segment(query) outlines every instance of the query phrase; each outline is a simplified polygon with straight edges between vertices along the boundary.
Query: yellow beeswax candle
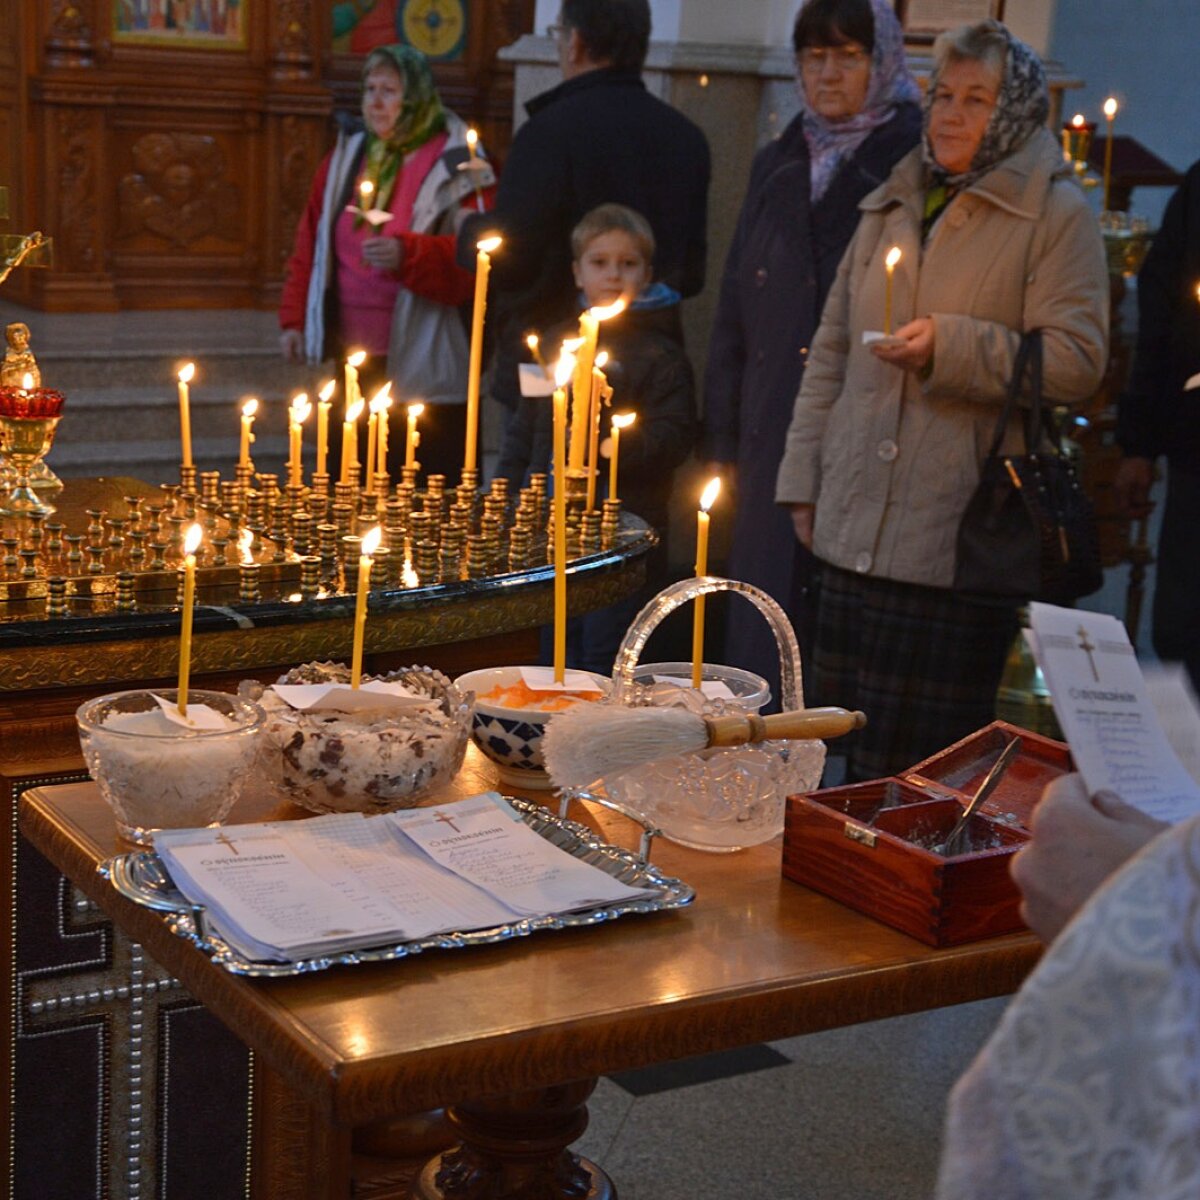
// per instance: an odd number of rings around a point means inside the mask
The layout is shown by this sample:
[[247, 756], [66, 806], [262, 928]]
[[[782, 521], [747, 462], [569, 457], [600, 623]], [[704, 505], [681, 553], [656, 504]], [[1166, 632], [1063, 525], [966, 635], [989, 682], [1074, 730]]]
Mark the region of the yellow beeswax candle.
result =
[[377, 475], [387, 476], [387, 461], [388, 453], [390, 412], [393, 402], [392, 397], [388, 393], [389, 383], [385, 388], [377, 422]]
[[594, 511], [599, 470], [598, 452], [599, 448], [599, 432], [601, 417], [601, 401], [606, 391], [611, 395], [603, 369], [608, 361], [608, 353], [602, 351], [596, 357], [593, 368], [589, 412], [589, 441], [588, 450], [586, 507], [588, 511]]
[[626, 307], [625, 299], [619, 299], [606, 307], [592, 307], [581, 314], [579, 329], [580, 343], [575, 367], [571, 413], [571, 428], [568, 466], [573, 471], [582, 471], [588, 435], [588, 416], [590, 407], [592, 371], [595, 359], [600, 323], [619, 315]]
[[382, 534], [381, 527], [377, 525], [364, 536], [361, 542], [354, 623], [351, 671], [351, 688], [358, 689], [361, 683], [362, 665], [370, 574], [373, 563], [373, 556], [378, 548]]
[[339, 482], [346, 484], [351, 483], [352, 472], [356, 470], [356, 460], [357, 422], [364, 406], [363, 402], [360, 398], [349, 410], [343, 423], [342, 456], [341, 469]]
[[326, 475], [328, 460], [328, 439], [329, 417], [333, 392], [336, 386], [335, 381], [331, 379], [324, 384], [319, 393], [317, 412], [317, 449], [316, 470], [319, 475]]
[[420, 435], [417, 428], [417, 420], [424, 410], [424, 406], [421, 402], [407, 405], [407, 418], [405, 464], [405, 468], [413, 468], [417, 466], [416, 451], [420, 441]]
[[893, 246], [888, 252], [885, 259], [886, 281], [884, 331], [885, 335], [890, 335], [892, 331], [892, 313], [893, 279], [895, 268], [902, 256], [902, 252], [898, 246]]
[[252, 430], [252, 426], [259, 403], [256, 398], [250, 398], [242, 405], [239, 467], [251, 467], [250, 446], [255, 440]]
[[[713, 477], [706, 486], [701, 496], [697, 524], [697, 548], [695, 568], [695, 574], [698, 578], [707, 574], [710, 517], [709, 512], [719, 493], [721, 484], [720, 477]], [[694, 600], [692, 687], [698, 690], [701, 686], [704, 649], [705, 606], [706, 597], [702, 595]]]
[[289, 408], [289, 486], [301, 486], [303, 482], [302, 439], [303, 424], [310, 414], [312, 406], [306, 393], [299, 393], [293, 400]]
[[1103, 110], [1107, 125], [1103, 179], [1103, 196], [1102, 211], [1106, 212], [1110, 210], [1110, 192], [1112, 168], [1113, 138], [1115, 117], [1118, 110], [1118, 104], [1115, 98], [1110, 97], [1104, 103]]
[[477, 449], [479, 417], [479, 397], [488, 278], [490, 273], [491, 255], [502, 243], [501, 237], [492, 237], [477, 242], [477, 261], [470, 348], [467, 402], [467, 419], [464, 454], [464, 471], [474, 471], [477, 467]]
[[183, 565], [184, 585], [181, 615], [181, 629], [177, 685], [178, 691], [177, 704], [179, 713], [186, 718], [191, 655], [195, 588], [196, 551], [202, 538], [202, 527], [194, 522], [185, 536]]
[[190, 361], [178, 371], [178, 390], [182, 451], [182, 465], [189, 468], [193, 466], [190, 416], [190, 400], [189, 385], [194, 376], [195, 366]]
[[633, 413], [613, 414], [611, 422], [610, 470], [609, 485], [609, 499], [615, 500], [619, 499], [618, 488], [618, 462], [621, 430], [633, 424], [637, 415]]
[[554, 535], [554, 605], [553, 660], [555, 681], [561, 683], [565, 681], [567, 605], [566, 584], [566, 438], [567, 406], [566, 385], [575, 366], [574, 356], [565, 351], [560, 357], [555, 374], [556, 387], [553, 396], [553, 459], [554, 481], [553, 513]]

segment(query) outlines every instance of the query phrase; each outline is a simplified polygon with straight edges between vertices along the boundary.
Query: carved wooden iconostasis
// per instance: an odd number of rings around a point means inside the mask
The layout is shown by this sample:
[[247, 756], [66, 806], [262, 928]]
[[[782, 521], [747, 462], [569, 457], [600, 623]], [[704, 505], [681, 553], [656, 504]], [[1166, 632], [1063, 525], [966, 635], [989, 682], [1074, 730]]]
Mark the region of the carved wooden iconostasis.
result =
[[13, 190], [13, 228], [42, 230], [55, 238], [55, 270], [18, 273], [6, 285], [5, 297], [48, 311], [94, 311], [126, 308], [274, 306], [295, 229], [320, 159], [332, 141], [331, 111], [356, 108], [363, 45], [405, 39], [430, 53], [445, 103], [479, 126], [485, 144], [502, 154], [510, 137], [512, 70], [496, 60], [496, 51], [532, 27], [534, 0], [51, 0], [0, 3], [0, 180]]

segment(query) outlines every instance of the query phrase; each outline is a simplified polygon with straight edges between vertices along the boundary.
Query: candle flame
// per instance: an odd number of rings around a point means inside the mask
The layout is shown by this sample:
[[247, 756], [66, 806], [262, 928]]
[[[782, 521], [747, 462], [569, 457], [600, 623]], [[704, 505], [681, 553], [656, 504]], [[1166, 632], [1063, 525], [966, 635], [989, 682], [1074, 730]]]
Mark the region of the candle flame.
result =
[[473, 128], [468, 128], [465, 135], [467, 144], [470, 150], [474, 151], [478, 143], [478, 132]]
[[636, 420], [636, 413], [628, 412], [629, 413], [614, 414], [612, 418], [612, 426], [616, 429], [625, 429], [632, 425]]
[[424, 412], [425, 406], [423, 403], [412, 403], [407, 406], [407, 412], [409, 416], [414, 418], [418, 417]]
[[560, 353], [569, 353], [573, 354], [582, 346], [585, 339], [581, 337], [564, 339], [561, 344]]
[[367, 357], [366, 351], [362, 350], [358, 350], [349, 355], [345, 363], [352, 368], [358, 368], [364, 363]]
[[319, 401], [323, 403], [329, 403], [336, 388], [336, 381], [330, 378], [321, 388], [318, 394]]
[[893, 246], [888, 252], [885, 259], [885, 264], [888, 270], [893, 270], [902, 257], [902, 250], [897, 246]]
[[250, 565], [254, 563], [252, 548], [255, 538], [254, 532], [248, 528], [243, 528], [238, 537], [238, 544], [239, 560], [242, 565]]
[[600, 351], [597, 355], [594, 361], [594, 365], [596, 369], [601, 370], [606, 366], [609, 360], [609, 353], [606, 351]]
[[1105, 102], [1103, 106], [1103, 111], [1106, 118], [1111, 121], [1115, 116], [1118, 110], [1118, 101], [1113, 97], [1109, 97]]
[[576, 363], [576, 355], [567, 349], [565, 342], [562, 351], [555, 367], [554, 376], [556, 388], [560, 389], [564, 388], [573, 375]]
[[589, 311], [590, 315], [597, 321], [605, 321], [618, 315], [626, 309], [627, 303], [624, 298], [620, 298], [606, 307], [592, 307]]
[[503, 240], [500, 236], [493, 236], [477, 242], [477, 250], [485, 254], [490, 254], [499, 248]]
[[258, 410], [259, 402], [256, 398], [250, 398], [242, 405], [242, 416], [248, 418], [253, 418]]
[[22, 390], [28, 391], [33, 389], [34, 385], [33, 376], [31, 372], [27, 372], [23, 375], [22, 384]]
[[531, 351], [536, 351], [540, 344], [539, 336], [535, 333], [531, 333], [526, 336], [525, 340], [526, 344]]
[[420, 579], [413, 567], [411, 560], [406, 558], [401, 573], [401, 581], [404, 587], [409, 589], [419, 587], [420, 585]]
[[363, 180], [359, 185], [360, 194], [364, 202], [369, 203], [375, 191], [375, 186], [373, 182], [369, 180]]
[[391, 405], [390, 388], [390, 383], [385, 383], [372, 398], [369, 404], [369, 410], [371, 414], [376, 415], [386, 410]]
[[195, 363], [189, 362], [182, 367], [178, 372], [178, 379], [180, 383], [185, 384], [190, 383], [194, 376], [195, 370]]
[[203, 535], [203, 531], [202, 526], [198, 523], [194, 523], [189, 527], [185, 536], [184, 545], [184, 555], [189, 556], [194, 554], [199, 546]]
[[312, 406], [306, 393], [299, 393], [293, 398], [290, 408], [290, 416], [293, 423], [302, 424], [310, 414]]
[[1072, 126], [1078, 129], [1083, 128], [1086, 123], [1084, 115], [1081, 113], [1077, 113], [1073, 117], [1071, 122]]
[[362, 413], [364, 406], [364, 401], [360, 399], [348, 410], [346, 417], [347, 423], [352, 424], [358, 421]]
[[366, 534], [362, 538], [360, 550], [362, 556], [368, 558], [372, 557], [378, 549], [382, 538], [382, 526], [376, 525]]
[[715, 476], [709, 482], [703, 490], [700, 500], [700, 509], [705, 512], [709, 511], [716, 500], [719, 494], [721, 487], [721, 477]]

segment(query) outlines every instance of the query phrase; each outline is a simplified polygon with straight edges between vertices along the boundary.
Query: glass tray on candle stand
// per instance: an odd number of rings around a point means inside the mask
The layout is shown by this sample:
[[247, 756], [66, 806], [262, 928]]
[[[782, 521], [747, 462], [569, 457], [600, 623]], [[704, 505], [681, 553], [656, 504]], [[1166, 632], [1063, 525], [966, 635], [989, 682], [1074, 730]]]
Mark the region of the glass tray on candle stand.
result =
[[[656, 825], [664, 837], [683, 845], [712, 852], [732, 852], [768, 841], [783, 831], [786, 796], [818, 787], [824, 765], [826, 745], [818, 740], [780, 740], [735, 747], [719, 747], [660, 759], [605, 777], [606, 794]], [[686, 579], [662, 591], [643, 608], [626, 633], [614, 666], [613, 702], [637, 706], [660, 705], [684, 706], [705, 716], [754, 714], [770, 697], [764, 680], [734, 667], [703, 664], [702, 679], [726, 682], [733, 695], [729, 698], [704, 696], [691, 688], [655, 682], [647, 676], [677, 674], [678, 664], [660, 664], [659, 669], [637, 665], [649, 635], [667, 615], [702, 595], [728, 591], [746, 597], [770, 624], [780, 655], [782, 708], [789, 711], [803, 706], [802, 677], [798, 643], [787, 615], [770, 596], [749, 584], [715, 577]]]

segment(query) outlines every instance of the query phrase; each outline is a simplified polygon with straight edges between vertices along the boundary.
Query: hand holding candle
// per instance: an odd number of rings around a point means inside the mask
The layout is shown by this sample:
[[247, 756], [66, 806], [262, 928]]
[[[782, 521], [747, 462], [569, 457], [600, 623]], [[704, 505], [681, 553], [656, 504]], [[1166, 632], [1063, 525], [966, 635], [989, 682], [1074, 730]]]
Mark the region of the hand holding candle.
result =
[[475, 471], [477, 467], [477, 449], [479, 417], [479, 399], [487, 289], [491, 261], [490, 256], [502, 245], [502, 239], [497, 236], [482, 240], [477, 243], [477, 262], [470, 348], [467, 402], [467, 421], [463, 471]]
[[382, 534], [381, 527], [377, 525], [364, 536], [361, 542], [354, 623], [351, 671], [351, 689], [358, 689], [361, 683], [362, 665], [370, 574], [373, 563], [373, 556], [378, 548]]
[[193, 466], [190, 417], [190, 402], [189, 385], [194, 376], [195, 366], [190, 361], [178, 371], [178, 390], [182, 451], [182, 466], [189, 468]]
[[609, 500], [619, 500], [618, 487], [618, 461], [621, 430], [633, 424], [636, 419], [636, 413], [613, 414], [611, 423], [610, 471], [609, 488]]
[[406, 446], [405, 451], [405, 468], [412, 469], [417, 466], [416, 451], [420, 441], [420, 435], [417, 428], [417, 420], [424, 410], [424, 404], [418, 403], [408, 404], [407, 412]]
[[566, 594], [566, 439], [567, 404], [566, 384], [570, 380], [576, 364], [573, 354], [564, 348], [555, 369], [555, 390], [553, 394], [553, 469], [554, 473], [553, 520], [554, 544], [554, 599], [553, 660], [555, 681], [562, 684], [565, 679], [567, 603]]
[[324, 384], [319, 393], [317, 412], [317, 452], [316, 471], [318, 475], [325, 476], [327, 469], [329, 415], [333, 392], [336, 386], [335, 381], [331, 379]]
[[[721, 486], [720, 476], [715, 476], [709, 482], [701, 495], [697, 526], [697, 550], [695, 568], [696, 577], [707, 575], [708, 563], [708, 545], [710, 520], [709, 511], [716, 500]], [[704, 651], [705, 595], [699, 595], [694, 602], [692, 687], [698, 690], [701, 688]]]
[[1110, 97], [1104, 102], [1103, 110], [1107, 124], [1103, 180], [1103, 194], [1102, 211], [1106, 212], [1110, 210], [1110, 193], [1112, 166], [1113, 144], [1113, 134], [1115, 118], [1118, 108], [1118, 104], [1115, 98]]
[[888, 252], [885, 259], [886, 278], [884, 334], [891, 336], [892, 330], [893, 284], [893, 277], [895, 268], [902, 256], [902, 252], [898, 246], [893, 246]]
[[177, 704], [180, 715], [186, 719], [190, 668], [195, 589], [196, 551], [202, 538], [203, 530], [199, 524], [193, 523], [185, 536], [183, 565], [184, 577], [184, 587], [181, 614], [181, 630], [177, 684], [178, 692]]
[[242, 405], [240, 450], [239, 457], [239, 468], [252, 468], [249, 448], [255, 439], [252, 429], [252, 425], [257, 412], [259, 403], [256, 398], [250, 398]]

